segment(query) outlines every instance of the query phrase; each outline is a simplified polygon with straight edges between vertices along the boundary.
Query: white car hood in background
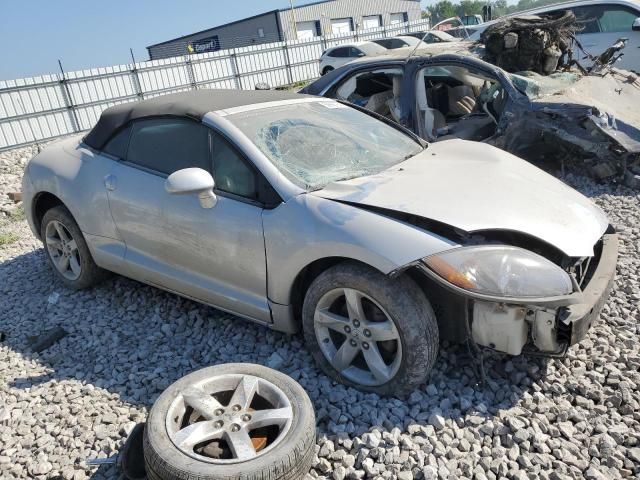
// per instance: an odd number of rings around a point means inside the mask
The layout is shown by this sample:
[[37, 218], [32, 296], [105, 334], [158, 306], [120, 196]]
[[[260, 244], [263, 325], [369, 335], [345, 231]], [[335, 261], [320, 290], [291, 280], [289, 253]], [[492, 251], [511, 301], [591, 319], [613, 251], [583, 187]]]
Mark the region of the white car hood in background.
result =
[[403, 212], [444, 223], [468, 232], [483, 230], [507, 230], [525, 233], [549, 243], [571, 257], [593, 256], [593, 248], [610, 224], [602, 210], [581, 194], [524, 160], [486, 144], [459, 140], [452, 140], [431, 144], [423, 153], [379, 174], [331, 184], [312, 194], [325, 198]]

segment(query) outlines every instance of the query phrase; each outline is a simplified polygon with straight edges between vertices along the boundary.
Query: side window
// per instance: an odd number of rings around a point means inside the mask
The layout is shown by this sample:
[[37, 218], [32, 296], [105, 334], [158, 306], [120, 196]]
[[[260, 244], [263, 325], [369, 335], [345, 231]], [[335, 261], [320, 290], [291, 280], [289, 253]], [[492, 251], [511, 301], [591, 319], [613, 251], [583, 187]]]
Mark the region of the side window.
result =
[[348, 57], [349, 55], [349, 49], [345, 47], [341, 47], [334, 50], [329, 54], [329, 56], [337, 58], [341, 58]]
[[208, 137], [209, 129], [203, 125], [191, 120], [176, 118], [159, 118], [135, 122], [133, 125], [126, 159], [131, 163], [169, 175], [181, 169], [195, 167], [211, 171], [211, 160]]
[[640, 14], [633, 10], [620, 5], [608, 4], [594, 5], [574, 8], [573, 10], [579, 23], [583, 28], [579, 33], [585, 34], [592, 33], [604, 33], [627, 32], [632, 31], [633, 22]]
[[124, 159], [126, 156], [128, 146], [131, 132], [131, 125], [118, 133], [109, 141], [103, 149], [105, 153], [109, 154], [121, 159]]
[[247, 163], [243, 156], [225, 139], [221, 136], [212, 132], [212, 142], [214, 178], [216, 185], [216, 190], [229, 193], [253, 200], [257, 200], [257, 174]]
[[640, 14], [627, 9], [621, 6], [605, 6], [605, 10], [600, 19], [600, 28], [602, 32], [623, 32], [632, 31], [633, 22]]
[[349, 57], [361, 57], [366, 55], [360, 50], [360, 49], [353, 47], [350, 48]]

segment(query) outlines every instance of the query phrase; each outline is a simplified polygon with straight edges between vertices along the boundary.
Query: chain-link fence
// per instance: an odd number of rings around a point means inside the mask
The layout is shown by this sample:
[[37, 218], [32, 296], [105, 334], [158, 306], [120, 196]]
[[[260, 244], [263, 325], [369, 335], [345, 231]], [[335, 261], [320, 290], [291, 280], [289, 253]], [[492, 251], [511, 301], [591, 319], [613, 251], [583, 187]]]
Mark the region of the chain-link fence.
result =
[[87, 130], [95, 124], [103, 110], [114, 105], [192, 89], [215, 88], [252, 89], [259, 83], [268, 83], [272, 88], [314, 79], [319, 75], [318, 64], [320, 56], [326, 48], [347, 42], [399, 35], [429, 28], [426, 20], [354, 32], [346, 35], [318, 37], [306, 40], [273, 43], [200, 54], [79, 71], [56, 74], [0, 82], [0, 151], [28, 145]]

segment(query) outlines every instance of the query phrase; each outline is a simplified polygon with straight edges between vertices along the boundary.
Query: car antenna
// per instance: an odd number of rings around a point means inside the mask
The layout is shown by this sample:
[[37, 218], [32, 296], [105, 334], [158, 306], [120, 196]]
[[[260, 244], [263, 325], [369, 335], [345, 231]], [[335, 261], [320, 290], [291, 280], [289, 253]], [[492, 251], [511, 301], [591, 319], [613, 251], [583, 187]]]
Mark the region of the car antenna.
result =
[[[416, 45], [409, 55], [407, 57], [404, 61], [408, 62], [410, 58], [414, 55], [418, 48], [430, 32], [430, 29], [425, 32], [425, 34]], [[463, 29], [466, 35], [466, 38], [469, 39], [470, 35], [466, 27], [462, 21], [460, 17], [456, 17], [463, 27]]]
[[427, 30], [424, 35], [416, 45], [409, 55], [407, 57], [404, 61], [408, 62], [410, 58], [414, 55], [418, 48], [430, 32]]

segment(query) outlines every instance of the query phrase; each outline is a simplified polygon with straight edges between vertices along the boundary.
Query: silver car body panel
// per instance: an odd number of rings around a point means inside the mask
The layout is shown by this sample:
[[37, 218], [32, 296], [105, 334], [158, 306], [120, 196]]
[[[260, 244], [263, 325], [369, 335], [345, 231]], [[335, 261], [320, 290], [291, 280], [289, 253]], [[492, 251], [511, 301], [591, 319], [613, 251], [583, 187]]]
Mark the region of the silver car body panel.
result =
[[408, 213], [447, 224], [468, 232], [491, 230], [504, 230], [522, 232], [550, 244], [571, 257], [585, 257], [594, 255], [594, 246], [608, 228], [609, 223], [602, 210], [585, 197], [555, 178], [527, 162], [487, 144], [458, 140], [449, 140], [433, 144], [423, 153], [393, 168], [379, 174], [332, 184], [312, 194], [326, 198]]
[[298, 273], [315, 261], [327, 258], [341, 258], [357, 260], [369, 265], [386, 274], [424, 257], [457, 247], [456, 243], [411, 225], [362, 209], [309, 194], [303, 194], [273, 210], [266, 210], [263, 215], [269, 284], [269, 297], [274, 303], [290, 304], [293, 285]]
[[44, 193], [53, 194], [61, 200], [74, 217], [85, 235], [95, 240], [87, 243], [96, 261], [107, 268], [116, 269], [122, 266], [125, 248], [111, 215], [104, 179], [109, 175], [114, 161], [83, 146], [80, 134], [74, 136], [58, 141], [36, 156], [29, 162], [23, 185], [28, 183], [32, 189], [31, 194], [24, 194], [25, 204], [25, 211], [34, 234], [39, 237], [40, 233], [36, 228], [32, 214], [32, 203], [35, 196]]
[[189, 296], [204, 302], [266, 322], [271, 320], [266, 297], [266, 278], [264, 244], [262, 228], [262, 208], [219, 195], [217, 205], [213, 209], [201, 208], [197, 195], [171, 195], [165, 189], [165, 178], [121, 162], [114, 162], [111, 175], [117, 186], [108, 193], [111, 211], [121, 236], [127, 247], [123, 268], [118, 273]]

